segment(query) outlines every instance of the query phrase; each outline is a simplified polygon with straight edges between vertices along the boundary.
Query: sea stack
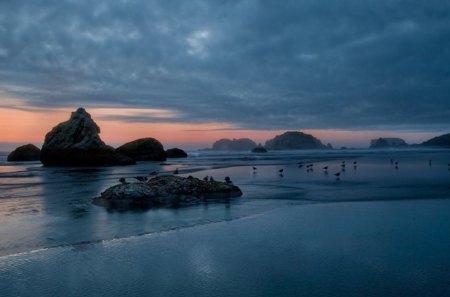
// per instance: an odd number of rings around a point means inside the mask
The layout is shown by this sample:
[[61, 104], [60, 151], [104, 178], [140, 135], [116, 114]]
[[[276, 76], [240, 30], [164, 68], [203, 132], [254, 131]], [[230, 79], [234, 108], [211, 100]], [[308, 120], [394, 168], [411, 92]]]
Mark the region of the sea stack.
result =
[[153, 138], [142, 138], [127, 143], [117, 148], [116, 151], [117, 152], [124, 155], [129, 157], [136, 161], [166, 161], [166, 153], [162, 144], [157, 140]]
[[8, 155], [7, 160], [8, 162], [25, 161], [39, 161], [40, 159], [40, 155], [41, 151], [39, 148], [32, 144], [29, 144], [18, 147]]
[[100, 129], [91, 116], [84, 108], [79, 108], [74, 112], [72, 112], [70, 119], [59, 124], [47, 133], [43, 147], [42, 146], [40, 161], [47, 166], [102, 166], [125, 165], [132, 164], [135, 162], [130, 158], [115, 152], [114, 148], [105, 144], [99, 137]]

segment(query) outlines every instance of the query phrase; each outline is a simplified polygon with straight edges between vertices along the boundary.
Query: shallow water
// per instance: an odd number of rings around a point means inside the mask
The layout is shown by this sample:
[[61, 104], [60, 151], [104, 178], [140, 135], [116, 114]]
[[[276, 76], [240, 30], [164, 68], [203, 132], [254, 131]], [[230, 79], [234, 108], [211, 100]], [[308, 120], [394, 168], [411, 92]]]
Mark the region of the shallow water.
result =
[[[3, 296], [77, 295], [98, 296], [148, 295], [159, 296], [200, 295], [239, 296], [382, 296], [446, 296], [438, 293], [449, 293], [450, 258], [446, 255], [450, 247], [450, 172], [447, 165], [450, 161], [450, 152], [446, 150], [359, 151], [315, 151], [279, 152], [257, 155], [246, 153], [194, 152], [187, 159], [171, 160], [161, 163], [144, 162], [134, 166], [99, 168], [46, 168], [37, 163], [5, 163], [5, 155], [0, 156], [0, 260], [0, 290]], [[145, 175], [154, 170], [170, 174], [177, 167], [183, 176], [212, 176], [219, 181], [228, 175], [243, 190], [244, 195], [227, 203], [200, 204], [176, 209], [155, 209], [138, 212], [109, 211], [91, 204], [91, 199], [123, 176], [130, 180], [133, 176]], [[298, 166], [298, 162], [315, 164], [312, 172]], [[400, 162], [398, 168], [391, 164], [390, 159]], [[342, 160], [346, 160], [345, 172], [341, 166]], [[328, 174], [324, 173], [323, 166], [329, 166]], [[278, 175], [278, 169], [284, 169], [283, 176]], [[339, 180], [334, 176], [337, 171], [341, 174]], [[251, 165], [258, 168], [254, 174]]]

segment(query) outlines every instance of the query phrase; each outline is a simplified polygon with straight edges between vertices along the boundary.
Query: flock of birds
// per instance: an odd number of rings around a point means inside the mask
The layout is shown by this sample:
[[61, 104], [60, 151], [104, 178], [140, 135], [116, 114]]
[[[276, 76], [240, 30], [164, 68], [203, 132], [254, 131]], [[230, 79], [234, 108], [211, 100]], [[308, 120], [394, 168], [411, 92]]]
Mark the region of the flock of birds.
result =
[[[307, 172], [312, 172], [314, 169], [314, 163], [306, 164], [302, 162], [298, 162], [298, 168], [302, 168], [305, 167]], [[340, 163], [342, 172], [345, 172], [346, 165], [346, 161], [345, 160]], [[278, 175], [281, 177], [285, 176], [284, 175], [284, 169], [282, 168], [283, 169], [278, 169]], [[328, 172], [329, 166], [325, 166], [321, 169], [323, 169], [324, 174], [328, 175]], [[333, 174], [336, 176], [336, 180], [340, 178], [341, 172], [337, 172]], [[353, 168], [356, 169], [358, 164], [356, 160], [353, 163]], [[253, 166], [252, 165], [253, 173], [257, 173], [257, 167]], [[398, 162], [394, 162], [396, 163], [396, 168], [398, 168]], [[450, 165], [449, 163], [449, 167], [450, 169]]]
[[[147, 182], [149, 179], [149, 177], [147, 176], [135, 176], [134, 179], [142, 183]], [[213, 182], [215, 181], [213, 177], [214, 176], [205, 176], [203, 179], [203, 181], [209, 182]], [[225, 182], [229, 184], [232, 184], [231, 178], [228, 176], [227, 175], [224, 179]], [[128, 183], [126, 179], [127, 178], [122, 177], [118, 180], [122, 184], [126, 184]], [[157, 171], [153, 171], [148, 175], [151, 177], [157, 176], [160, 173]], [[177, 167], [173, 172], [174, 175], [178, 175], [179, 174], [179, 170]], [[193, 176], [188, 176], [191, 177]]]
[[[339, 180], [341, 175], [341, 173], [345, 172], [347, 164], [345, 160], [340, 162], [341, 170], [341, 171], [333, 173], [335, 177], [336, 175], [336, 179]], [[298, 162], [298, 168], [302, 168], [305, 167], [307, 172], [312, 172], [314, 169], [314, 163], [306, 164], [302, 162]], [[397, 171], [399, 168], [399, 162], [392, 159], [390, 159], [390, 162], [394, 167]], [[322, 169], [325, 175], [328, 175], [329, 171], [328, 173], [329, 166], [324, 166]], [[278, 175], [281, 177], [285, 176], [284, 175], [284, 169], [278, 169]], [[357, 170], [358, 163], [357, 161], [353, 161], [353, 168]], [[257, 171], [257, 167], [253, 166], [252, 167], [254, 175]], [[428, 163], [431, 168], [432, 165], [432, 160], [429, 160]], [[450, 172], [450, 163], [448, 163], [448, 169]]]
[[[333, 173], [336, 177], [336, 181], [340, 179], [341, 173], [345, 172], [347, 164], [345, 160], [340, 163], [341, 171]], [[306, 164], [302, 162], [298, 162], [298, 168], [304, 168], [305, 166], [307, 172], [312, 172], [314, 169], [314, 163]], [[133, 178], [140, 182], [147, 182], [150, 178], [147, 176], [137, 176]], [[393, 165], [395, 169], [399, 169], [399, 162], [392, 159], [390, 159], [390, 164]], [[213, 176], [204, 176], [203, 181], [211, 182], [215, 182]], [[322, 169], [325, 175], [328, 175], [329, 166], [324, 166]], [[224, 180], [226, 183], [233, 184], [229, 176], [225, 176]], [[278, 176], [283, 177], [284, 169], [278, 169]], [[148, 176], [156, 176], [160, 173], [157, 171], [152, 171]], [[126, 179], [123, 177], [119, 179], [119, 183], [125, 184], [127, 183]], [[357, 169], [358, 162], [354, 160], [352, 164], [354, 169]], [[175, 175], [179, 174], [179, 170], [177, 167], [173, 172], [174, 176]], [[258, 168], [252, 165], [253, 173], [255, 174]], [[429, 160], [428, 163], [431, 168], [432, 165], [432, 160]], [[450, 163], [448, 163], [448, 168], [450, 172]]]

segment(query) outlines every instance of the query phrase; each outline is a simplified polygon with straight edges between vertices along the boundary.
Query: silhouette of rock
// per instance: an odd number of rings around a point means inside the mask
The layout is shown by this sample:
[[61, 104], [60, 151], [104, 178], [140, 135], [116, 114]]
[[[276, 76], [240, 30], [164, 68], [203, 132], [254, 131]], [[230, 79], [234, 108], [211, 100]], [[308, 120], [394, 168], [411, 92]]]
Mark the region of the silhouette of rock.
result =
[[212, 150], [234, 151], [247, 151], [251, 150], [257, 146], [257, 145], [253, 140], [246, 138], [243, 138], [239, 139], [221, 139], [217, 141], [213, 144]]
[[260, 145], [258, 145], [258, 146], [252, 149], [251, 152], [256, 153], [267, 153], [267, 150], [263, 147]]
[[426, 146], [446, 147], [450, 147], [450, 133], [448, 133], [431, 139], [422, 143], [421, 145]]
[[181, 149], [177, 148], [174, 148], [166, 150], [166, 154], [167, 158], [186, 158], [188, 156], [186, 152]]
[[79, 108], [74, 112], [72, 112], [70, 119], [57, 125], [46, 135], [40, 158], [42, 163], [47, 166], [105, 166], [134, 164], [133, 160], [125, 156], [116, 153], [114, 149], [103, 142], [99, 137], [100, 129], [87, 112], [83, 108]]
[[326, 149], [327, 147], [318, 139], [311, 135], [296, 131], [288, 131], [281, 135], [277, 135], [276, 137], [272, 139], [267, 141], [264, 148], [271, 150], [284, 150], [307, 149]]
[[164, 150], [163, 145], [157, 140], [153, 138], [141, 138], [127, 143], [117, 148], [116, 151], [117, 152], [124, 155], [129, 157], [136, 161], [162, 161], [166, 160], [166, 154]]
[[379, 138], [377, 139], [373, 139], [370, 144], [370, 148], [399, 148], [408, 146], [408, 145], [403, 139], [399, 138]]
[[32, 144], [29, 144], [18, 147], [8, 155], [7, 160], [7, 161], [11, 162], [18, 161], [39, 161], [40, 159], [41, 150], [39, 148]]
[[214, 199], [227, 199], [241, 196], [242, 192], [238, 187], [228, 183], [217, 181], [204, 181], [191, 176], [186, 178], [178, 176], [168, 175], [155, 177], [144, 183], [128, 183], [115, 185], [102, 192], [100, 197], [94, 198], [93, 203], [97, 205], [113, 208], [129, 209], [136, 208], [149, 208], [159, 206], [176, 206], [190, 204], [202, 201]]

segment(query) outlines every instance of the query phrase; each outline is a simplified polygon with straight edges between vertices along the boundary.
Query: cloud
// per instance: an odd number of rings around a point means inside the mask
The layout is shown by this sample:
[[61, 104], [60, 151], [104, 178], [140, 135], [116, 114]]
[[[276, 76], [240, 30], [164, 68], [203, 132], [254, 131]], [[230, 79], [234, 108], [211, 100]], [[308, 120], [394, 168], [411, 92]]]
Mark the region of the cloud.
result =
[[[73, 1], [40, 0], [36, 1], [0, 1], [0, 93], [3, 97], [23, 100], [30, 108], [59, 108], [84, 106], [88, 107], [170, 110], [173, 122], [220, 122], [244, 129], [305, 129], [309, 128], [360, 129], [441, 129], [450, 125], [450, 77], [448, 69], [450, 62], [450, 4], [446, 1], [360, 1], [354, 0], [306, 1], [221, 1], [165, 1], [161, 0]], [[148, 114], [104, 115], [108, 119], [134, 122], [163, 121], [168, 119]]]

